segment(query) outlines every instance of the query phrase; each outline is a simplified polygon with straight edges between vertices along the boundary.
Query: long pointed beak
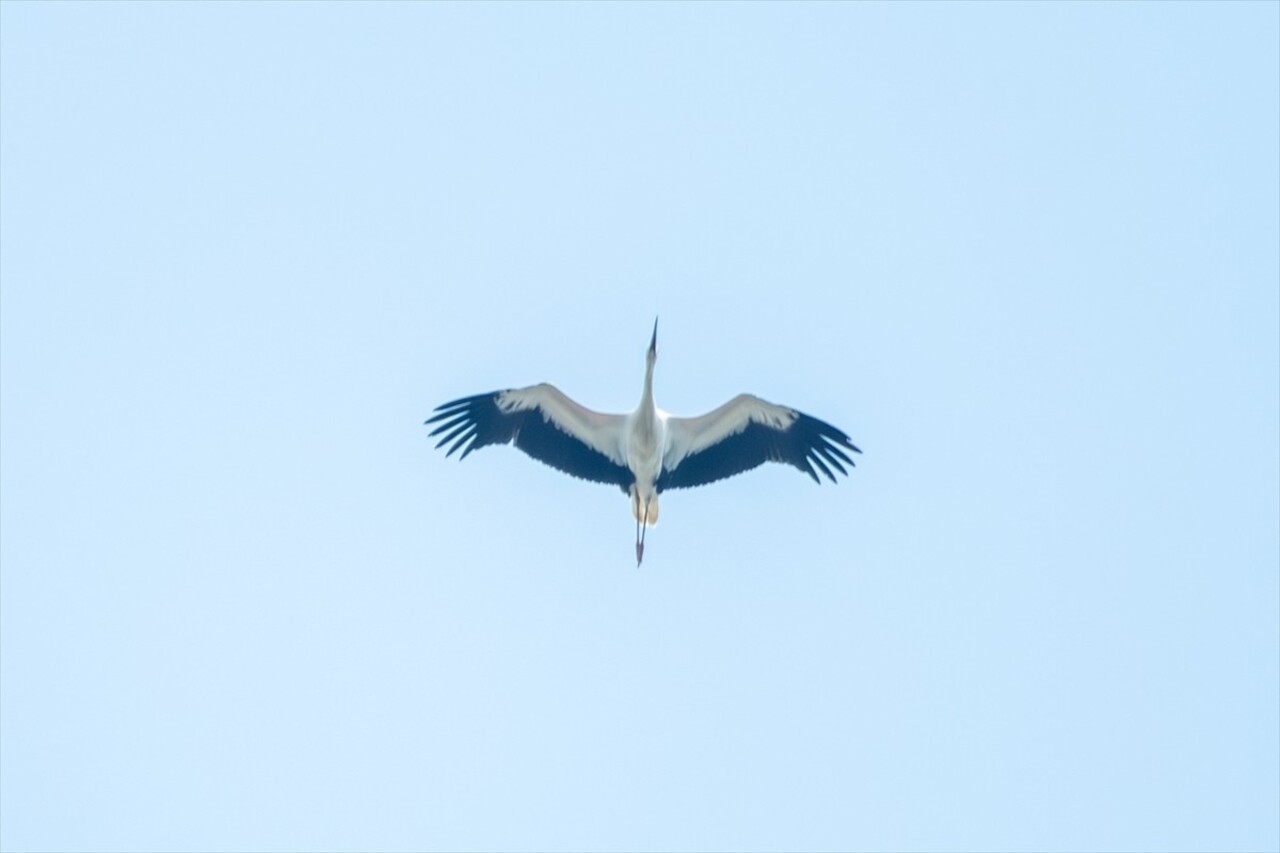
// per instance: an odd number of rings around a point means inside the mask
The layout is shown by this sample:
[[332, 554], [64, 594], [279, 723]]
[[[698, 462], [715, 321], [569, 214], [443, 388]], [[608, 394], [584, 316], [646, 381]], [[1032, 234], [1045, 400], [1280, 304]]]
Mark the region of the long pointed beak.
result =
[[655, 316], [655, 322], [649, 350], [651, 354], [652, 353], [656, 353], [656, 338], [658, 322], [658, 318]]

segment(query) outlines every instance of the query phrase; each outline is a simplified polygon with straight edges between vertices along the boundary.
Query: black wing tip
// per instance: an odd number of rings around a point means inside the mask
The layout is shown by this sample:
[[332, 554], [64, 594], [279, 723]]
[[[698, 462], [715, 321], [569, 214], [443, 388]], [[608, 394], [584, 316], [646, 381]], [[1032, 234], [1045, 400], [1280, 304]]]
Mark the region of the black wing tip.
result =
[[449, 409], [458, 408], [484, 401], [495, 399], [500, 394], [504, 392], [500, 390], [472, 395], [455, 399], [435, 407], [434, 411], [440, 411]]
[[422, 423], [425, 425], [433, 423], [458, 415], [466, 416], [476, 405], [486, 401], [494, 402], [501, 391], [496, 391], [456, 399], [437, 406], [432, 410], [433, 414]]
[[862, 454], [861, 449], [854, 444], [848, 435], [838, 428], [815, 417], [799, 412], [796, 424], [807, 433], [808, 451], [805, 456], [805, 471], [819, 486], [823, 482], [814, 469], [814, 464], [831, 483], [837, 483], [838, 479], [828, 466], [833, 466], [840, 474], [848, 476], [848, 472], [843, 465], [853, 468], [856, 464], [845, 451]]
[[486, 402], [496, 407], [495, 398], [500, 392], [496, 391], [456, 399], [435, 407], [433, 415], [424, 421], [424, 425], [435, 425], [427, 437], [433, 437], [445, 433], [434, 446], [437, 450], [448, 444], [447, 458], [462, 449], [459, 462], [484, 443], [479, 441], [482, 424], [487, 418], [481, 406]]

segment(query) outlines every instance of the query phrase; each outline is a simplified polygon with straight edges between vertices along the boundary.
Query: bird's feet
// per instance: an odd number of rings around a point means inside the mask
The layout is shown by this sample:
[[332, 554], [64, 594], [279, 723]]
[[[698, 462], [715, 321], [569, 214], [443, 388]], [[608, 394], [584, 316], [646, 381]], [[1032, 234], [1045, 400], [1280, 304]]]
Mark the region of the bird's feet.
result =
[[636, 547], [637, 569], [640, 566], [643, 558], [644, 546], [644, 542], [636, 542]]

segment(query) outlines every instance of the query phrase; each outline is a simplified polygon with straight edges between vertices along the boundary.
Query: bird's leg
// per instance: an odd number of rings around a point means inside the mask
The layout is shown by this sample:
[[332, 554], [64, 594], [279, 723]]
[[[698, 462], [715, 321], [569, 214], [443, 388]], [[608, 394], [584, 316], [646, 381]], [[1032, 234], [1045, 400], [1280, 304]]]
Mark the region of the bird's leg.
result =
[[638, 569], [642, 561], [644, 548], [644, 541], [647, 523], [649, 503], [646, 499], [644, 511], [643, 522], [638, 521], [638, 538], [636, 546], [637, 560], [637, 567]]

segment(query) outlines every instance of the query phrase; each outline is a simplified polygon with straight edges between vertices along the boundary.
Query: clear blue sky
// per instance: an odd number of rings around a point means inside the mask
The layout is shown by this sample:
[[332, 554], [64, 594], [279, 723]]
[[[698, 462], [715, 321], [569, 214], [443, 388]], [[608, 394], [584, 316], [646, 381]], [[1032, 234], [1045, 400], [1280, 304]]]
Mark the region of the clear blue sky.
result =
[[[1280, 845], [1280, 11], [1277, 3], [644, 5], [2, 4], [0, 17], [0, 844], [6, 850], [775, 850], [1276, 850]], [[776, 465], [703, 490], [668, 493], [638, 572], [627, 499], [613, 488], [577, 482], [503, 447], [446, 461], [421, 423], [435, 405], [462, 395], [549, 380], [593, 408], [626, 412], [637, 403], [652, 318], [661, 315], [658, 405], [695, 415], [747, 390], [842, 426], [866, 452], [852, 476], [833, 488]]]

